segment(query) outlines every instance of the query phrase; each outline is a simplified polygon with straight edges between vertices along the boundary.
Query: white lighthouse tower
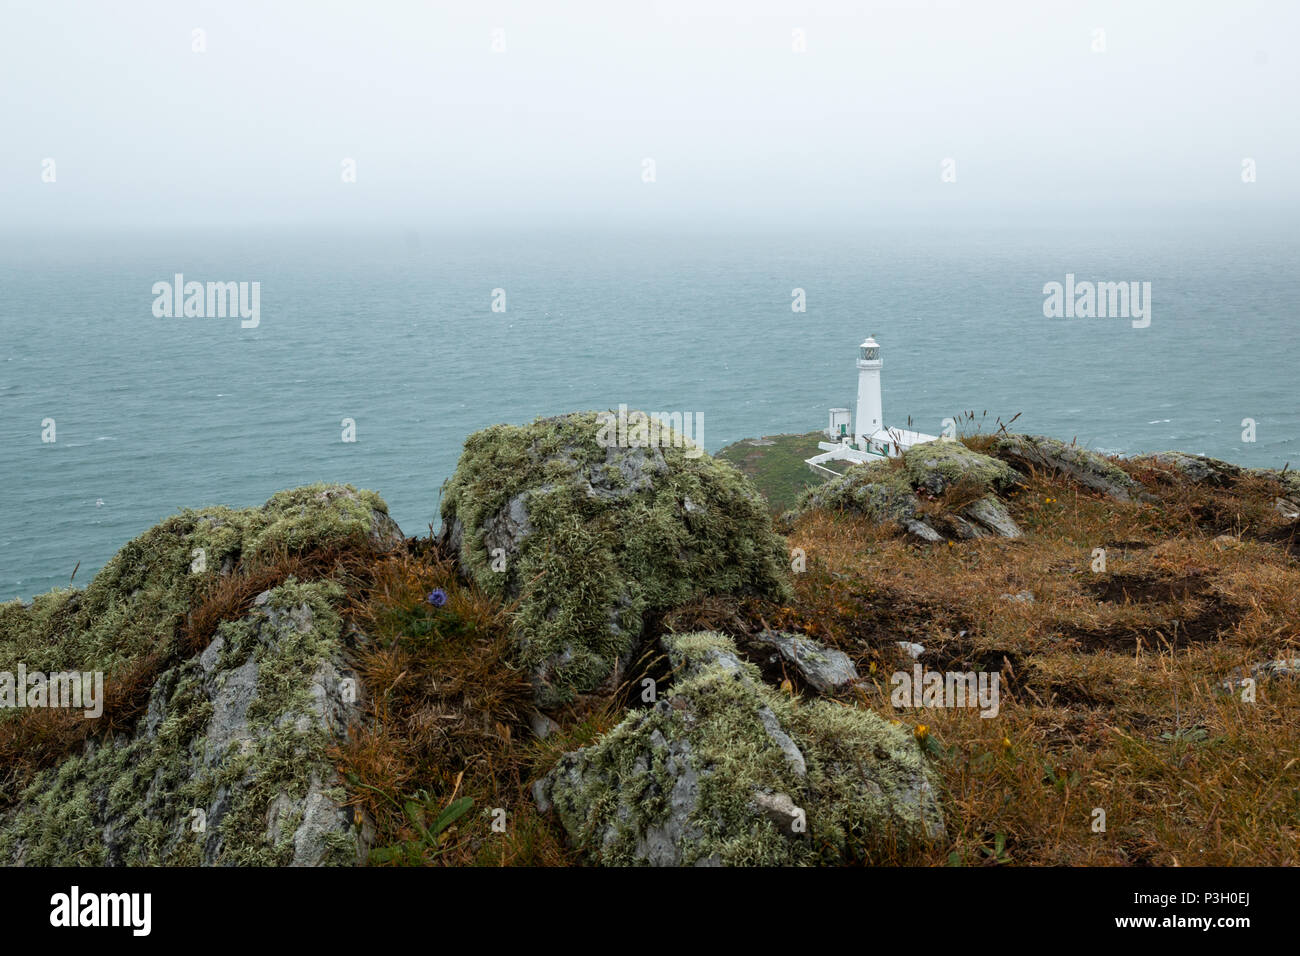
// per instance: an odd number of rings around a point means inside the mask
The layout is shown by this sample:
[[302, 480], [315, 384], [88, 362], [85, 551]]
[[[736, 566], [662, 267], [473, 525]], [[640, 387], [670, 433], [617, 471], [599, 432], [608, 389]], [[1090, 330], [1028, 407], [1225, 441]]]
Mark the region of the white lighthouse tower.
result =
[[881, 394], [881, 374], [882, 364], [879, 345], [873, 337], [869, 337], [860, 344], [856, 365], [859, 371], [856, 411], [853, 423], [854, 444], [866, 451], [870, 439], [883, 429], [883, 410]]
[[811, 471], [823, 477], [835, 477], [843, 473], [836, 468], [877, 461], [898, 456], [914, 446], [938, 440], [936, 436], [899, 428], [890, 428], [884, 424], [881, 391], [881, 377], [882, 363], [879, 343], [871, 336], [859, 345], [856, 363], [859, 374], [856, 411], [850, 429], [847, 420], [847, 409], [835, 408], [830, 410], [830, 425], [825, 434], [833, 441], [817, 443], [821, 453], [805, 460]]

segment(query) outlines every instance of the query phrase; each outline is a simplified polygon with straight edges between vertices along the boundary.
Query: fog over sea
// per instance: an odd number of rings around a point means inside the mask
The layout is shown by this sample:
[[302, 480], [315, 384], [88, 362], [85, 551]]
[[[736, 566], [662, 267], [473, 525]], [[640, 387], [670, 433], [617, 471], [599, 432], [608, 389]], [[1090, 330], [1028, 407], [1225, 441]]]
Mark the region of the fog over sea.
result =
[[[867, 222], [830, 231], [661, 227], [455, 234], [434, 224], [372, 229], [51, 233], [0, 241], [0, 599], [29, 596], [70, 581], [82, 586], [129, 539], [183, 507], [258, 505], [277, 490], [318, 481], [348, 482], [380, 492], [406, 534], [426, 533], [466, 435], [482, 427], [582, 409], [618, 407], [702, 413], [708, 451], [745, 437], [825, 428], [828, 408], [855, 402], [855, 345], [870, 333], [881, 342], [886, 423], [938, 434], [944, 418], [969, 410], [1016, 421], [1013, 429], [1044, 433], [1118, 455], [1173, 448], [1271, 468], [1300, 459], [1296, 332], [1300, 247], [1290, 215], [1235, 217], [1213, 214], [1068, 221]], [[237, 318], [155, 318], [152, 285], [179, 272], [188, 280], [261, 282], [261, 325], [246, 330]], [[1071, 273], [1080, 281], [1150, 281], [1151, 325], [1139, 330], [1123, 318], [1045, 319], [1043, 286]], [[793, 289], [806, 290], [807, 312], [791, 311]], [[345, 417], [356, 422], [356, 443], [341, 441]], [[44, 419], [56, 422], [56, 442], [41, 442]], [[1241, 440], [1246, 418], [1256, 421], [1257, 442]], [[506, 312], [490, 309], [497, 288], [506, 290]]]

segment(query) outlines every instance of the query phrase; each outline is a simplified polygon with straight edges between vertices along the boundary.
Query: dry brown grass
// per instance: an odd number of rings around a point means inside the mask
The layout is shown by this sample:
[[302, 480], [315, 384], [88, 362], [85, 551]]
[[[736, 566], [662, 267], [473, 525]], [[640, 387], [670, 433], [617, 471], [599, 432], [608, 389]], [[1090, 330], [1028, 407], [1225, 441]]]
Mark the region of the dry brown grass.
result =
[[[419, 554], [394, 555], [373, 567], [373, 586], [353, 604], [349, 615], [368, 638], [353, 660], [366, 693], [366, 720], [334, 754], [358, 809], [376, 825], [378, 847], [411, 842], [418, 836], [404, 809], [405, 802], [423, 790], [429, 806], [439, 810], [464, 797], [472, 799], [474, 808], [446, 831], [435, 845], [422, 847], [419, 862], [432, 865], [562, 865], [573, 861], [552, 827], [535, 811], [530, 785], [551, 767], [560, 754], [586, 742], [617, 720], [609, 708], [592, 701], [561, 715], [565, 729], [543, 743], [528, 726], [533, 691], [525, 675], [512, 664], [507, 630], [509, 609], [458, 579], [453, 564], [426, 545]], [[434, 610], [425, 599], [437, 587], [447, 594], [447, 604]], [[504, 831], [493, 830], [493, 818], [504, 810]]]
[[[1265, 659], [1300, 655], [1300, 565], [1270, 538], [1284, 522], [1271, 506], [1276, 486], [1251, 479], [1229, 489], [1206, 489], [1143, 475], [1162, 496], [1159, 504], [1121, 504], [1089, 494], [1060, 479], [1035, 474], [1011, 507], [1027, 538], [925, 546], [913, 544], [886, 529], [844, 515], [810, 514], [796, 527], [790, 545], [805, 548], [810, 569], [796, 580], [797, 600], [787, 608], [749, 609], [778, 626], [802, 630], [849, 653], [877, 685], [868, 705], [923, 732], [945, 784], [951, 840], [899, 861], [920, 864], [1152, 864], [1271, 865], [1300, 863], [1300, 687], [1282, 679], [1260, 684], [1253, 705], [1214, 690], [1230, 671]], [[898, 640], [923, 644], [926, 670], [994, 670], [1002, 672], [1001, 712], [990, 720], [969, 709], [893, 709], [888, 675], [913, 663], [895, 646]], [[1106, 548], [1106, 572], [1093, 572], [1095, 548]], [[1093, 832], [1093, 812], [1105, 810], [1106, 832]], [[1032, 591], [1032, 604], [1003, 598]]]

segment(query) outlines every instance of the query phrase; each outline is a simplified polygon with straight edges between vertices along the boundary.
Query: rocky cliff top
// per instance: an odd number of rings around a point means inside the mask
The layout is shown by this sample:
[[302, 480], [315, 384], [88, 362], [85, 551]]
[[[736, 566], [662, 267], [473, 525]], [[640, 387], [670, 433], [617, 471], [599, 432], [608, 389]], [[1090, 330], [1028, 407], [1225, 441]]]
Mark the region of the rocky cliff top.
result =
[[[898, 459], [853, 468], [824, 483], [755, 462], [791, 443], [750, 444], [741, 461], [791, 505], [775, 524], [760, 493], [737, 468], [672, 440], [644, 446], [609, 440], [595, 411], [475, 433], [443, 495], [439, 538], [405, 539], [375, 493], [322, 484], [279, 493], [260, 508], [182, 511], [128, 544], [87, 586], [0, 605], [0, 860], [22, 864], [744, 864], [1293, 863], [1291, 757], [1297, 749], [1300, 483], [1289, 470], [1256, 470], [1173, 451], [1119, 461], [1047, 437], [1006, 434], [919, 446]], [[987, 690], [996, 677], [997, 699], [927, 699], [921, 685], [930, 673]], [[97, 698], [78, 707], [46, 706], [71, 691]]]

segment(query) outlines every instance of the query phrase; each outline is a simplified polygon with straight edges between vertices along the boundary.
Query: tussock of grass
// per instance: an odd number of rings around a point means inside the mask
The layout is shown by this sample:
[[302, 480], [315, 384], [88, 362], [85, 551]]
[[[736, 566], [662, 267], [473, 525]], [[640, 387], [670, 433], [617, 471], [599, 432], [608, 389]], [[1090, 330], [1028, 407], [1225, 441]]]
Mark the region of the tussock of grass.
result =
[[[566, 728], [547, 741], [538, 741], [530, 728], [532, 689], [513, 652], [508, 632], [511, 606], [463, 581], [450, 560], [428, 546], [418, 554], [393, 555], [374, 566], [374, 585], [353, 604], [348, 613], [369, 640], [353, 658], [366, 694], [366, 720], [335, 753], [336, 763], [348, 784], [352, 803], [376, 828], [375, 846], [384, 847], [416, 840], [419, 835], [404, 805], [420, 790], [434, 809], [464, 798], [472, 799], [472, 809], [448, 828], [412, 862], [428, 865], [560, 865], [572, 861], [551, 825], [539, 816], [531, 799], [530, 784], [548, 770], [563, 751], [583, 745], [615, 721], [600, 709], [584, 712], [571, 709], [561, 715]], [[434, 608], [426, 599], [436, 588], [446, 593], [446, 605]], [[504, 820], [504, 831], [493, 830], [493, 820]]]

